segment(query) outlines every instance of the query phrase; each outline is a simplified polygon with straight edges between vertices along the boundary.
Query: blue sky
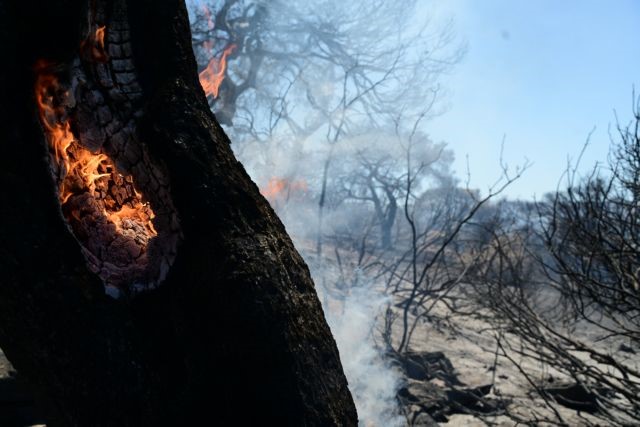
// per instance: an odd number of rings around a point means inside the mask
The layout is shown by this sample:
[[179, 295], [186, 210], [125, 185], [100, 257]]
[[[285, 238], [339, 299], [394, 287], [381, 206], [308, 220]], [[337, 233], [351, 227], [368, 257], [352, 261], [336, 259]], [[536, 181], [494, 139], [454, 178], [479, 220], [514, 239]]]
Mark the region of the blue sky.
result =
[[455, 167], [459, 176], [466, 175], [466, 154], [469, 158], [472, 186], [485, 190], [499, 176], [499, 158], [502, 139], [506, 135], [504, 158], [512, 167], [528, 158], [533, 164], [523, 177], [508, 190], [508, 197], [532, 198], [553, 190], [566, 167], [568, 157], [575, 159], [591, 130], [596, 127], [582, 163], [585, 172], [597, 162], [606, 160], [609, 146], [608, 126], [615, 124], [614, 109], [623, 123], [631, 119], [632, 87], [640, 88], [640, 0], [424, 0], [424, 17], [436, 15], [436, 21], [453, 17], [456, 34], [468, 44], [468, 51], [464, 59], [444, 81], [448, 91], [448, 112], [427, 124], [427, 130], [435, 141], [446, 141], [456, 154]]

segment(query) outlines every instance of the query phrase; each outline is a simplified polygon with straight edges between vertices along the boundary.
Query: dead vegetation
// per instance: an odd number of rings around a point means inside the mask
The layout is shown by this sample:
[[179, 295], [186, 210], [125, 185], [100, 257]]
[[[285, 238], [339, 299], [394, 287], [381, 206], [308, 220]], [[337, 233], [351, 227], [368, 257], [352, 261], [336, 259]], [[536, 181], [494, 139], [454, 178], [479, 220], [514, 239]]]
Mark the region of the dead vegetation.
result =
[[[204, 65], [212, 42], [219, 59], [231, 45], [240, 46], [226, 57], [230, 70], [211, 106], [225, 123], [235, 123], [232, 131], [243, 135], [236, 149], [297, 241], [314, 272], [316, 283], [323, 290], [325, 310], [340, 313], [355, 296], [365, 299], [364, 287], [381, 297], [370, 338], [388, 365], [404, 379], [397, 389], [397, 401], [408, 424], [421, 425], [432, 423], [522, 425], [632, 425], [640, 421], [638, 344], [640, 299], [638, 272], [640, 145], [638, 141], [638, 114], [630, 127], [619, 127], [609, 166], [581, 179], [569, 171], [564, 187], [536, 202], [499, 199], [504, 189], [527, 172], [526, 162], [514, 171], [500, 161], [498, 182], [483, 194], [453, 176], [450, 169], [453, 155], [444, 144], [433, 143], [424, 130], [424, 122], [438, 112], [439, 76], [456, 63], [463, 53], [449, 29], [432, 31], [433, 55], [408, 63], [416, 39], [392, 31], [375, 36], [343, 17], [368, 16], [368, 22], [405, 19], [416, 4], [408, 0], [382, 18], [375, 1], [344, 14], [329, 10], [312, 17], [295, 1], [284, 13], [278, 1], [271, 8], [259, 2], [230, 0], [218, 5], [206, 3], [194, 12], [194, 43]], [[402, 70], [421, 71], [422, 81], [412, 84]], [[411, 90], [420, 95], [421, 103], [399, 103]], [[373, 37], [379, 40], [379, 57], [366, 47]], [[295, 141], [288, 146], [292, 153], [283, 163], [284, 141]], [[286, 22], [304, 23], [305, 29], [286, 26]], [[275, 43], [290, 38], [290, 31], [299, 31], [290, 43]], [[320, 85], [313, 78], [324, 76]]]

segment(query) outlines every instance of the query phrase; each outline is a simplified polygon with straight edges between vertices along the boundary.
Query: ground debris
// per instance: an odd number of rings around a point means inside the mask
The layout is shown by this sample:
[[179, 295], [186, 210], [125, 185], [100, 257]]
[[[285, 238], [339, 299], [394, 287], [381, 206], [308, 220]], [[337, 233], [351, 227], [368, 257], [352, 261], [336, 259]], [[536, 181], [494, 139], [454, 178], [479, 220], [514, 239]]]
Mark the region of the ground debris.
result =
[[506, 405], [504, 401], [486, 397], [492, 391], [492, 385], [488, 384], [477, 387], [466, 387], [458, 378], [452, 363], [442, 352], [410, 352], [403, 355], [396, 355], [394, 359], [396, 364], [400, 367], [405, 377], [405, 385], [398, 390], [398, 398], [404, 408], [408, 421], [410, 425], [433, 425], [424, 422], [427, 418], [421, 415], [427, 415], [435, 422], [448, 422], [447, 416], [454, 414], [500, 414]]

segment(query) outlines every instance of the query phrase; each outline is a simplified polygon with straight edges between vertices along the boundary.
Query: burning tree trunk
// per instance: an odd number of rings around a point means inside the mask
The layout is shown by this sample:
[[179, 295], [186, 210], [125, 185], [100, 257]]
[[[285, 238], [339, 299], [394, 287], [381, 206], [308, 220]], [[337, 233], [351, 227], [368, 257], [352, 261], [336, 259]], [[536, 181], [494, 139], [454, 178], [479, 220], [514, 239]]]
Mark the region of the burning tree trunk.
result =
[[356, 425], [356, 415], [332, 336], [326, 324], [307, 269], [278, 219], [232, 154], [228, 140], [210, 112], [196, 72], [185, 5], [182, 1], [62, 0], [22, 4], [0, 3], [0, 44], [5, 61], [0, 69], [0, 186], [2, 190], [0, 242], [0, 345], [43, 403], [51, 425], [89, 426], [185, 425], [206, 419], [235, 424], [294, 425]]

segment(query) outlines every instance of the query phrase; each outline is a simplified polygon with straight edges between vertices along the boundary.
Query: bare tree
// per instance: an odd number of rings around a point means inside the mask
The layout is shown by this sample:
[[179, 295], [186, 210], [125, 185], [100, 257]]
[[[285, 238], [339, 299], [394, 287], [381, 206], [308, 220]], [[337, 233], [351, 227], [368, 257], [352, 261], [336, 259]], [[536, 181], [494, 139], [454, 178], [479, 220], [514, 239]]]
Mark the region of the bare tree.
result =
[[[501, 355], [514, 363], [546, 406], [547, 412], [532, 411], [528, 422], [544, 421], [561, 425], [568, 424], [566, 416], [558, 408], [562, 405], [590, 415], [583, 420], [584, 425], [598, 425], [602, 422], [630, 425], [640, 422], [640, 376], [634, 356], [640, 347], [640, 290], [638, 285], [640, 220], [637, 209], [637, 180], [640, 170], [637, 153], [640, 149], [639, 116], [636, 108], [633, 124], [618, 127], [619, 140], [614, 143], [608, 166], [579, 181], [570, 172], [567, 190], [557, 192], [538, 204], [537, 220], [527, 229], [502, 227], [492, 232], [494, 238], [485, 249], [487, 263], [476, 280], [479, 299], [491, 314], [484, 318], [494, 325], [501, 338], [498, 343]], [[523, 360], [532, 360], [557, 372], [556, 377], [541, 378], [524, 365]]]
[[[213, 109], [223, 123], [233, 124], [232, 134], [237, 135], [235, 149], [243, 159], [243, 141], [258, 141], [281, 144], [289, 141], [311, 145], [322, 154], [315, 177], [306, 177], [309, 184], [317, 186], [317, 232], [316, 253], [321, 256], [330, 178], [338, 144], [365, 129], [383, 129], [388, 126], [390, 115], [402, 111], [408, 115], [429, 105], [429, 114], [436, 114], [434, 106], [440, 98], [439, 77], [457, 62], [464, 50], [455, 40], [451, 27], [435, 28], [429, 23], [412, 23], [418, 3], [414, 0], [405, 0], [393, 3], [369, 0], [355, 4], [329, 0], [311, 6], [304, 2], [270, 2], [229, 0], [216, 3], [202, 3], [194, 9], [194, 47], [203, 67], [214, 57], [219, 62], [228, 51], [228, 67], [217, 98], [209, 98]], [[378, 204], [382, 227], [389, 230], [395, 220], [395, 209]], [[252, 144], [250, 157], [255, 158], [258, 145]], [[390, 244], [388, 233], [384, 244]]]
[[[214, 58], [219, 58], [231, 45], [236, 47], [228, 55], [229, 63], [218, 96], [210, 99], [217, 116], [224, 116], [223, 123], [234, 121], [235, 132], [245, 131], [256, 137], [269, 137], [276, 126], [283, 125], [297, 135], [312, 132], [324, 127], [331, 139], [355, 118], [346, 116], [348, 111], [380, 120], [380, 113], [387, 114], [402, 104], [423, 106], [430, 103], [440, 90], [437, 81], [462, 55], [463, 49], [454, 45], [454, 37], [451, 27], [434, 28], [428, 23], [417, 23], [417, 30], [409, 30], [417, 5], [415, 0], [403, 0], [392, 4], [378, 0], [369, 0], [355, 4], [329, 0], [313, 5], [300, 1], [291, 2], [248, 0], [226, 0], [214, 2], [199, 2], [193, 6], [193, 43], [202, 69]], [[316, 111], [315, 117], [310, 116], [309, 111]], [[305, 108], [300, 113], [301, 101]]]
[[[368, 237], [375, 240], [372, 244], [381, 246], [382, 250], [392, 250], [397, 230], [396, 223], [400, 213], [405, 195], [406, 174], [405, 149], [402, 142], [407, 140], [407, 135], [395, 135], [391, 132], [381, 132], [373, 133], [367, 132], [345, 141], [338, 153], [339, 158], [334, 162], [333, 173], [330, 178], [329, 187], [337, 203], [361, 204], [367, 207], [372, 216], [371, 220], [377, 227], [378, 233], [371, 233]], [[416, 161], [410, 173], [415, 176], [415, 184], [421, 188], [450, 186], [454, 179], [450, 168], [453, 158], [453, 153], [447, 149], [444, 143], [434, 144], [425, 134], [419, 133], [415, 137], [411, 146], [412, 156]]]
[[[366, 269], [373, 272], [374, 276], [384, 280], [388, 292], [393, 295], [400, 310], [399, 314], [393, 310], [387, 310], [386, 329], [384, 333], [388, 348], [399, 354], [408, 351], [414, 332], [418, 326], [429, 320], [432, 309], [440, 302], [446, 303], [452, 292], [465, 278], [468, 271], [476, 266], [475, 259], [461, 252], [460, 246], [464, 232], [481, 211], [497, 196], [522, 175], [528, 164], [518, 168], [512, 175], [504, 165], [501, 179], [483, 196], [469, 189], [462, 190], [455, 187], [455, 180], [440, 175], [435, 188], [428, 185], [425, 172], [434, 167], [444, 152], [444, 146], [440, 146], [440, 155], [416, 156], [416, 146], [424, 145], [425, 141], [417, 131], [420, 121], [425, 117], [421, 115], [415, 119], [412, 132], [405, 135], [398, 133], [399, 143], [404, 153], [404, 172], [399, 176], [402, 186], [397, 190], [402, 196], [404, 220], [400, 227], [398, 243], [393, 251], [380, 251], [369, 259]], [[391, 330], [399, 317], [401, 326], [398, 340], [394, 340]]]

